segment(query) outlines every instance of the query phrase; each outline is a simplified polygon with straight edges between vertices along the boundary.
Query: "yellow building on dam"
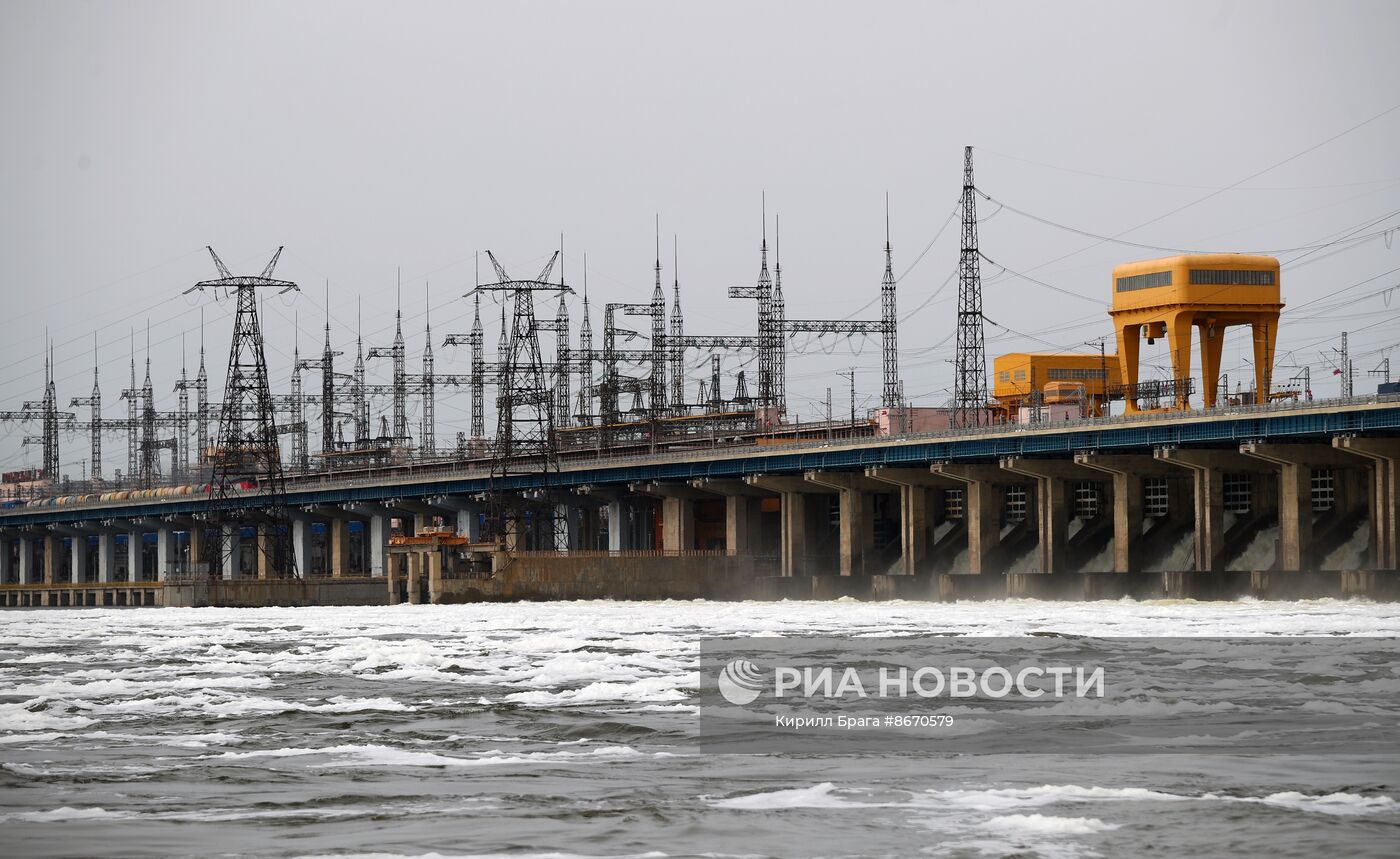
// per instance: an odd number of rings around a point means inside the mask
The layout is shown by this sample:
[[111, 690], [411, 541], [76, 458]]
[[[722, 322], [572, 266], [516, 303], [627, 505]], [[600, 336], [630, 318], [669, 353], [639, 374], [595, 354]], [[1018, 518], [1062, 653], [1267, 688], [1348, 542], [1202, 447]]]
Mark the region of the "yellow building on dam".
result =
[[[1279, 318], [1282, 309], [1279, 261], [1273, 257], [1242, 254], [1195, 254], [1140, 261], [1117, 266], [1113, 271], [1113, 299], [1110, 314], [1114, 322], [1127, 413], [1142, 411], [1137, 400], [1163, 393], [1179, 410], [1189, 408], [1193, 326], [1200, 331], [1204, 407], [1215, 407], [1225, 329], [1232, 326], [1251, 326], [1257, 402], [1268, 402]], [[1162, 390], [1139, 384], [1140, 343], [1144, 335], [1149, 343], [1166, 336], [1171, 350], [1172, 382]]]

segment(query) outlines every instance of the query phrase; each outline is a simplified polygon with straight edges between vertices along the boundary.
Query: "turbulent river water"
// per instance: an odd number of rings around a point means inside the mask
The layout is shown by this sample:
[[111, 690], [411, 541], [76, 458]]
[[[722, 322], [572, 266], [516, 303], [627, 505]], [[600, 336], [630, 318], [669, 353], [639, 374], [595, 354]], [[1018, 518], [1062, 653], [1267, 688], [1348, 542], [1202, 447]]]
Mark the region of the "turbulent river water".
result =
[[[294, 609], [37, 610], [0, 612], [0, 846], [10, 856], [258, 855], [263, 856], [1007, 856], [1395, 856], [1400, 850], [1400, 776], [1392, 756], [1260, 754], [1112, 755], [1057, 753], [1057, 737], [1047, 735], [1044, 753], [1025, 755], [792, 752], [716, 755], [695, 740], [695, 700], [700, 641], [722, 637], [1017, 636], [1400, 636], [1400, 606], [1359, 602], [839, 603], [600, 602]], [[1366, 695], [1396, 699], [1400, 674], [1391, 639], [1375, 639], [1382, 676], [1366, 680]]]

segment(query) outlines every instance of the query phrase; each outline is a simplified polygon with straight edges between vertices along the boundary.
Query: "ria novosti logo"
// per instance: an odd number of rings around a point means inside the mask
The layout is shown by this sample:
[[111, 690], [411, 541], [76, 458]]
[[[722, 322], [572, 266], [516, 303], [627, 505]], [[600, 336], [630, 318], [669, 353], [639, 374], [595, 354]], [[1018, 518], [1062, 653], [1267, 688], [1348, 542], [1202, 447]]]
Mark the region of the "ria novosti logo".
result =
[[862, 671], [853, 666], [778, 666], [770, 672], [741, 657], [727, 662], [717, 675], [717, 687], [725, 701], [738, 706], [750, 705], [765, 693], [776, 699], [793, 698], [858, 699], [877, 698], [1018, 698], [1027, 700], [1105, 697], [1105, 672], [1103, 666], [1021, 665], [1009, 668], [998, 665], [978, 668], [963, 666], [884, 667]]
[[739, 706], [750, 704], [757, 699], [766, 686], [764, 672], [751, 662], [744, 659], [733, 659], [722, 668], [716, 681], [721, 694], [729, 703]]

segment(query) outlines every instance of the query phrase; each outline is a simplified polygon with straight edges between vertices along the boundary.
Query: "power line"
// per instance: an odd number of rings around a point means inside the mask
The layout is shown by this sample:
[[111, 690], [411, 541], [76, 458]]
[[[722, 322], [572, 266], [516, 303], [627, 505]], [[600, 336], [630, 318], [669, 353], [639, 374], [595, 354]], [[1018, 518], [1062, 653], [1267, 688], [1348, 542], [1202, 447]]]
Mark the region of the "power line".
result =
[[1073, 174], [1143, 185], [1201, 190], [1252, 192], [1269, 192], [1319, 190], [1367, 186], [1400, 181], [1400, 177], [1393, 177], [1356, 182], [1305, 186], [1265, 187], [1244, 188], [1233, 186], [1222, 188], [1215, 186], [1160, 181], [1118, 176], [1062, 166], [981, 148], [981, 151], [995, 156]]
[[[1182, 254], [1195, 254], [1218, 253], [1219, 251], [1156, 245], [1126, 240], [1115, 236], [1105, 236], [1045, 218], [1015, 207], [989, 195], [979, 189], [977, 193], [985, 199], [1017, 214], [1039, 223], [1089, 238], [1097, 239], [1101, 243], [1113, 243], [1148, 250]], [[1392, 227], [1364, 235], [1344, 238], [1324, 243], [1285, 248], [1247, 250], [1242, 253], [1261, 254], [1283, 254], [1303, 251], [1314, 252], [1345, 243], [1349, 244], [1368, 241], [1391, 232]], [[1370, 222], [1377, 223], [1400, 214], [1400, 210], [1395, 210]]]
[[1014, 276], [1062, 294], [1102, 306], [1102, 301], [1065, 289], [1050, 284], [1009, 268], [988, 257], [979, 251], [979, 255], [989, 263]]
[[[1322, 141], [1272, 164], [1222, 188], [1218, 189], [1160, 215], [1117, 233], [1112, 239], [1117, 239], [1207, 201], [1314, 151], [1368, 125], [1373, 122], [1399, 109], [1400, 102]], [[1032, 271], [1065, 259], [1096, 247], [1110, 240], [1106, 239], [1032, 267]]]

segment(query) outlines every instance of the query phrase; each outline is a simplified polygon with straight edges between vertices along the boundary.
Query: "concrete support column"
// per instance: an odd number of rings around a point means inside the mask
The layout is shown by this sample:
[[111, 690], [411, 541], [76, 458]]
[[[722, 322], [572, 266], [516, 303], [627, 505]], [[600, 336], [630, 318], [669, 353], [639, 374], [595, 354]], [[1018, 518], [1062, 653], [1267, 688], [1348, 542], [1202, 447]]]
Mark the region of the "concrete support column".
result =
[[928, 504], [930, 491], [961, 485], [921, 469], [869, 467], [864, 471], [868, 478], [898, 487], [900, 508], [901, 574], [913, 576], [930, 552], [933, 530]]
[[400, 601], [398, 583], [402, 577], [400, 566], [403, 562], [404, 555], [394, 553], [381, 556], [381, 574], [385, 580], [388, 592], [388, 603], [396, 606]]
[[423, 554], [415, 551], [406, 554], [408, 569], [407, 575], [408, 593], [408, 604], [421, 604], [421, 580], [423, 569]]
[[97, 582], [102, 583], [109, 583], [115, 581], [115, 534], [110, 531], [101, 531], [98, 536]]
[[127, 553], [128, 557], [127, 574], [127, 581], [132, 582], [142, 581], [144, 573], [143, 531], [138, 528], [134, 528], [127, 533]]
[[694, 505], [692, 499], [679, 497], [665, 497], [662, 504], [662, 523], [663, 549], [667, 551], [686, 551], [694, 548]]
[[918, 565], [927, 555], [930, 530], [928, 526], [928, 487], [914, 485], [899, 485], [901, 560], [900, 571], [906, 575], [915, 575]]
[[1003, 507], [1000, 489], [1006, 482], [1006, 474], [998, 466], [934, 463], [931, 467], [932, 473], [964, 483], [964, 518], [968, 539], [968, 573], [981, 574], [994, 572], [994, 564], [999, 546]]
[[744, 478], [745, 484], [780, 496], [780, 539], [781, 575], [789, 577], [809, 574], [809, 540], [807, 495], [826, 494], [828, 490], [800, 477], [765, 475], [749, 475]]
[[1193, 478], [1193, 501], [1195, 513], [1195, 569], [1200, 572], [1219, 571], [1223, 566], [1223, 472], [1209, 464], [1211, 458], [1195, 455], [1215, 452], [1182, 451], [1178, 449], [1160, 449], [1155, 452], [1156, 458], [1191, 469]]
[[87, 565], [89, 556], [87, 535], [83, 533], [74, 533], [71, 537], [71, 549], [70, 553], [71, 567], [71, 581], [75, 583], [85, 582], [87, 578]]
[[1067, 546], [1069, 518], [1066, 500], [1065, 481], [1053, 478], [1044, 478], [1037, 481], [1036, 505], [1037, 523], [1039, 538], [1040, 572], [1048, 574], [1067, 572]]
[[327, 550], [329, 573], [332, 577], [342, 577], [350, 574], [350, 520], [342, 517], [333, 519], [329, 523], [327, 535]]
[[35, 574], [33, 556], [33, 544], [30, 537], [22, 535], [17, 539], [18, 551], [18, 579], [20, 584], [35, 584]]
[[689, 551], [695, 548], [695, 525], [694, 500], [710, 497], [688, 483], [652, 483], [631, 483], [630, 489], [636, 493], [661, 499], [662, 539], [661, 548], [666, 551]]
[[366, 550], [368, 554], [368, 564], [371, 577], [383, 577], [387, 576], [386, 565], [386, 557], [392, 530], [391, 516], [386, 512], [371, 515], [367, 532]]
[[62, 549], [62, 537], [51, 533], [43, 536], [43, 550], [44, 554], [43, 567], [43, 584], [54, 584], [59, 563], [59, 554]]
[[174, 560], [175, 551], [175, 532], [173, 527], [169, 525], [161, 525], [157, 530], [156, 581], [164, 581], [168, 578], [171, 566]]
[[439, 551], [427, 551], [422, 553], [424, 568], [424, 574], [427, 579], [429, 598], [429, 603], [436, 604], [441, 603], [442, 593], [443, 563], [443, 554]]
[[1169, 466], [1145, 456], [1123, 456], [1092, 453], [1080, 453], [1075, 456], [1076, 464], [1111, 476], [1113, 485], [1114, 571], [1122, 573], [1139, 572], [1140, 562], [1137, 543], [1143, 527], [1143, 478], [1148, 477], [1165, 477]]
[[780, 503], [781, 529], [781, 574], [788, 577], [807, 574], [807, 564], [806, 551], [807, 542], [805, 493], [796, 492], [786, 492], [781, 494]]
[[[222, 541], [220, 556], [220, 574], [223, 579], [235, 579], [241, 577], [241, 530], [239, 525], [223, 525], [221, 537]], [[263, 548], [263, 535], [259, 533], [259, 550]], [[258, 551], [259, 558], [265, 553]]]
[[311, 577], [311, 558], [312, 550], [311, 541], [312, 535], [311, 520], [304, 517], [293, 517], [291, 524], [290, 540], [298, 577], [305, 579]]
[[205, 565], [206, 546], [205, 523], [196, 519], [189, 527], [187, 546], [188, 559], [187, 568], [192, 572], [205, 575], [211, 572]]
[[[257, 529], [254, 536], [255, 545], [253, 569], [249, 572], [255, 577], [264, 580], [277, 578], [284, 573], [278, 567], [283, 561], [278, 558], [279, 535], [266, 525]], [[239, 575], [241, 575], [241, 550], [236, 564], [239, 568]]]
[[1239, 447], [1241, 454], [1271, 463], [1279, 469], [1278, 488], [1279, 552], [1276, 567], [1283, 571], [1299, 571], [1311, 569], [1315, 562], [1312, 551], [1313, 535], [1313, 513], [1311, 503], [1311, 487], [1312, 469], [1316, 467], [1350, 467], [1355, 460], [1335, 448], [1321, 445], [1246, 442]]
[[480, 543], [482, 533], [481, 522], [482, 505], [474, 504], [459, 508], [457, 512], [457, 525], [456, 529], [458, 534], [467, 538], [470, 543]]
[[1234, 451], [1214, 450], [1188, 450], [1177, 448], [1159, 448], [1154, 451], [1155, 459], [1192, 470], [1193, 477], [1193, 494], [1195, 513], [1195, 552], [1196, 570], [1202, 572], [1219, 572], [1224, 568], [1224, 530], [1223, 479], [1225, 473], [1256, 472], [1267, 469], [1256, 460]]
[[624, 522], [625, 513], [623, 500], [619, 497], [615, 497], [607, 503], [608, 533], [608, 551], [617, 552], [623, 550], [624, 546], [623, 532], [625, 527]]
[[1097, 472], [1068, 461], [1034, 460], [1018, 457], [1012, 457], [1001, 460], [1001, 467], [1009, 472], [1034, 478], [1037, 484], [1036, 507], [1039, 538], [1040, 572], [1050, 574], [1068, 572], [1068, 530], [1071, 517], [1067, 497], [1067, 484], [1073, 480], [1092, 480], [1098, 476]]
[[1368, 500], [1371, 525], [1372, 566], [1377, 569], [1400, 570], [1400, 438], [1360, 438], [1352, 436], [1340, 436], [1333, 439], [1333, 447], [1371, 462]]
[[841, 576], [866, 575], [873, 571], [867, 568], [867, 558], [874, 545], [874, 526], [870, 492], [887, 490], [887, 485], [869, 479], [862, 474], [834, 472], [808, 471], [804, 477], [808, 482], [837, 492], [839, 504], [839, 568]]

